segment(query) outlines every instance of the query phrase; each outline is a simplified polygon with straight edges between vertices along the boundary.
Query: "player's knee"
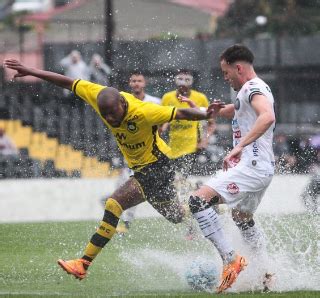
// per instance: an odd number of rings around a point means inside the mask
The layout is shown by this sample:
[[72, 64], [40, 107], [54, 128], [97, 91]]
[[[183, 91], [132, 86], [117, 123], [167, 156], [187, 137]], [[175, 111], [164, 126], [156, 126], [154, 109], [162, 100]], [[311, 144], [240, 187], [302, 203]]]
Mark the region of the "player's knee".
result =
[[111, 213], [117, 217], [118, 218], [120, 218], [121, 214], [123, 213], [123, 209], [119, 202], [112, 198], [108, 198], [106, 201], [105, 206], [105, 213]]
[[189, 208], [192, 214], [202, 211], [210, 207], [217, 202], [216, 200], [218, 199], [219, 201], [219, 198], [212, 198], [209, 203], [205, 200], [204, 200], [197, 196], [193, 196], [191, 195], [189, 199]]

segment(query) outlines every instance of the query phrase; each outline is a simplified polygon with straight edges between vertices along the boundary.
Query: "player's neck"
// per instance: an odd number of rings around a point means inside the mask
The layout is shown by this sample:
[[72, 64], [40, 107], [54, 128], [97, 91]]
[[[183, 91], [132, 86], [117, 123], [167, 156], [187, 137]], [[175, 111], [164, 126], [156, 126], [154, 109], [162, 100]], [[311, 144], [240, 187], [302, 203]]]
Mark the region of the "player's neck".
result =
[[142, 101], [144, 101], [145, 97], [145, 93], [143, 90], [142, 92], [136, 93], [134, 93], [134, 96]]
[[241, 84], [242, 82], [241, 86], [242, 86], [247, 82], [253, 79], [257, 78], [257, 75], [254, 70], [249, 71], [247, 74], [244, 75]]

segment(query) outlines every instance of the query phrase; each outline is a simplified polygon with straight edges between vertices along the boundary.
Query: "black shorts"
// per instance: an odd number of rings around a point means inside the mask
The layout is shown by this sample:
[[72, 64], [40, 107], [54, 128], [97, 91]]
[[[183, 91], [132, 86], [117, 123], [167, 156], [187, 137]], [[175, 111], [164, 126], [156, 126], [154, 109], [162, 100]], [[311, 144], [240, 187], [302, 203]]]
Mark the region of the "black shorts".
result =
[[140, 171], [134, 173], [134, 177], [139, 183], [144, 193], [146, 200], [161, 214], [167, 219], [172, 222], [176, 223], [181, 221], [183, 217], [184, 213], [183, 209], [177, 197], [177, 193], [174, 184], [175, 171], [171, 160], [168, 157], [164, 156], [157, 161], [145, 167]]

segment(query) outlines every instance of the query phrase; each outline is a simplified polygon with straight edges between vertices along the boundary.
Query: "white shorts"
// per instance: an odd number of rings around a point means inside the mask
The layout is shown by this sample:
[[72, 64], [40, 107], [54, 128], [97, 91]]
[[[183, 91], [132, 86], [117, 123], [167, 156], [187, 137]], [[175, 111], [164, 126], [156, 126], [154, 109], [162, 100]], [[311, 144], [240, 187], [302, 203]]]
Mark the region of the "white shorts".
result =
[[255, 212], [267, 188], [271, 182], [273, 175], [270, 171], [266, 171], [254, 168], [245, 164], [241, 164], [241, 163], [225, 172], [218, 172], [216, 176], [209, 179], [205, 184], [216, 191], [220, 195], [222, 196], [223, 200], [229, 207], [238, 209], [244, 212], [253, 213]]

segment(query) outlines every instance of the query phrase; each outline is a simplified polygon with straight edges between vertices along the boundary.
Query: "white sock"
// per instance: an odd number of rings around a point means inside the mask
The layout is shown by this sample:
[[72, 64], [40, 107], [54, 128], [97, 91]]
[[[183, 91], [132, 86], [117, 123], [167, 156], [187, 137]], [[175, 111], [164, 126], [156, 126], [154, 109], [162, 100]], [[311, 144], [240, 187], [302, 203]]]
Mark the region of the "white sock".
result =
[[193, 214], [194, 218], [198, 221], [199, 226], [204, 236], [208, 239], [214, 244], [218, 251], [225, 265], [235, 259], [235, 252], [230, 242], [226, 238], [220, 222], [219, 216], [213, 208], [208, 208], [204, 210]]

